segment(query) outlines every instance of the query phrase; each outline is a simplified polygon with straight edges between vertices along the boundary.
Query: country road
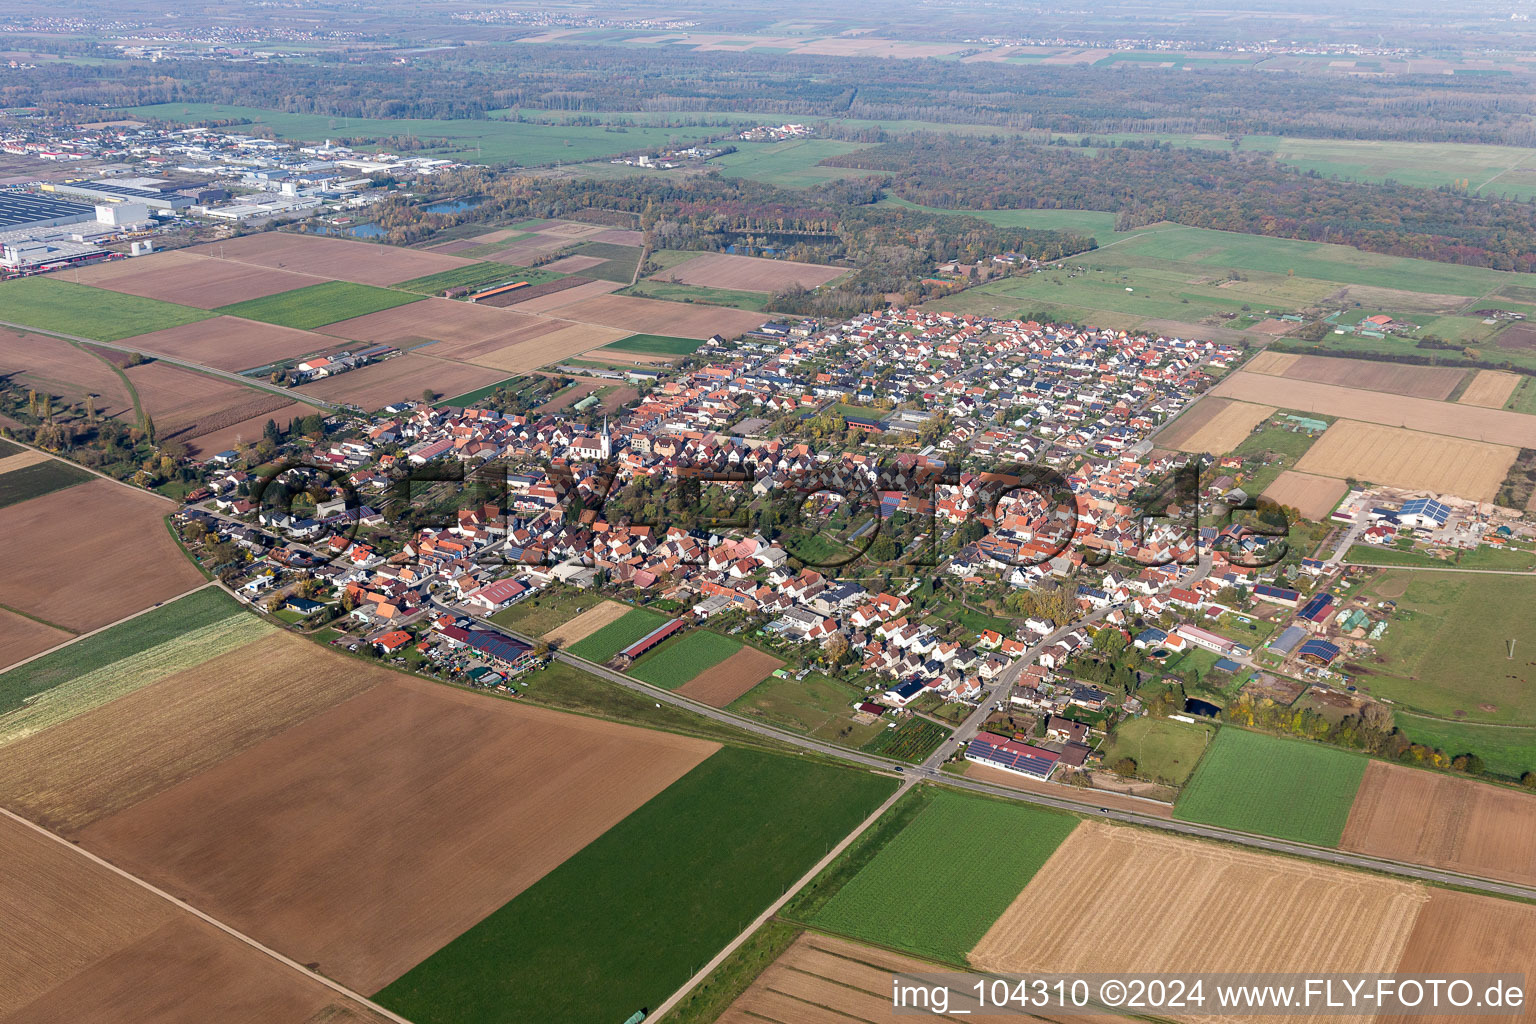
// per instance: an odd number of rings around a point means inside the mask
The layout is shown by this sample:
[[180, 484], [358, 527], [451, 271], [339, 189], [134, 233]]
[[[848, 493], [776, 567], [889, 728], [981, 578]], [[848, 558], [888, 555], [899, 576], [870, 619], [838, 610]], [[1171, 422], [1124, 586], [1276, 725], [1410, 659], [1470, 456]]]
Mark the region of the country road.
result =
[[39, 328], [25, 324], [0, 320], [0, 326], [121, 352], [137, 354], [162, 362], [196, 372], [216, 377], [248, 387], [284, 396], [295, 402], [300, 402], [334, 412], [344, 411], [344, 407], [283, 387], [236, 373], [164, 355], [160, 353], [115, 342], [108, 342]]

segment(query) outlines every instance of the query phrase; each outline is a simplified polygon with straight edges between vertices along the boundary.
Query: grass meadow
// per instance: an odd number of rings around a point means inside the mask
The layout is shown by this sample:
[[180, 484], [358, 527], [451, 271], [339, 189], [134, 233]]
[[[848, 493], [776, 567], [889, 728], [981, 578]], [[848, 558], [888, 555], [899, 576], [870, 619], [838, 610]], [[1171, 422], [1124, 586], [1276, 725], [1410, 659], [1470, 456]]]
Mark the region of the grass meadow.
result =
[[1175, 805], [1175, 818], [1330, 847], [1337, 847], [1367, 763], [1367, 757], [1302, 740], [1276, 737], [1227, 726], [1221, 729]]
[[157, 300], [77, 284], [49, 276], [31, 276], [0, 284], [0, 320], [64, 334], [109, 342], [212, 318], [217, 313]]
[[926, 785], [908, 794], [880, 824], [841, 856], [785, 913], [815, 927], [962, 966], [968, 953], [1079, 822], [1070, 814]]
[[221, 307], [218, 313], [294, 328], [308, 330], [421, 300], [421, 296], [373, 286], [336, 281], [331, 281]]
[[785, 188], [801, 188], [845, 177], [870, 176], [873, 172], [854, 169], [818, 166], [820, 160], [867, 148], [868, 144], [825, 139], [797, 139], [774, 143], [739, 142], [736, 152], [714, 158], [710, 162], [725, 177], [742, 177]]
[[895, 780], [794, 757], [725, 747], [504, 906], [377, 994], [377, 1001], [421, 1024], [484, 1020], [621, 1022], [637, 1010], [656, 1007], [895, 790]]
[[620, 618], [570, 646], [568, 651], [578, 656], [599, 663], [606, 662], [626, 647], [666, 623], [667, 617], [655, 612], [642, 609], [633, 609]]
[[628, 672], [631, 676], [667, 689], [674, 689], [722, 662], [742, 648], [741, 642], [706, 630], [695, 629], [678, 638], [665, 641], [657, 648], [638, 659]]
[[1123, 758], [1129, 757], [1137, 763], [1138, 775], [1167, 785], [1182, 786], [1187, 782], [1208, 745], [1215, 727], [1204, 723], [1188, 724], [1165, 719], [1138, 717], [1127, 720], [1117, 726], [1102, 749], [1104, 764], [1111, 765]]
[[684, 355], [691, 354], [703, 343], [699, 340], [680, 338], [650, 334], [637, 334], [603, 346], [607, 349], [619, 351], [665, 355]]

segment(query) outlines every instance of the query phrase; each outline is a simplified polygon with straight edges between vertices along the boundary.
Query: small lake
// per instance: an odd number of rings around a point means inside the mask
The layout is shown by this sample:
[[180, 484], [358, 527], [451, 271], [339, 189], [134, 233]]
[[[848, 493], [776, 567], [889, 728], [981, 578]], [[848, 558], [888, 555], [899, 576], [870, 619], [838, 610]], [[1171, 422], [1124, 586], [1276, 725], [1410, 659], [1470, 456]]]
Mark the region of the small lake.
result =
[[1198, 698], [1187, 698], [1184, 707], [1185, 713], [1214, 718], [1221, 709], [1216, 705]]
[[468, 200], [461, 199], [442, 201], [423, 207], [425, 212], [442, 214], [447, 213], [456, 213], [474, 209], [482, 205], [482, 200]]
[[387, 230], [374, 223], [361, 224], [344, 226], [326, 225], [319, 225], [311, 229], [316, 233], [327, 235], [346, 236], [361, 238], [372, 238], [387, 235]]

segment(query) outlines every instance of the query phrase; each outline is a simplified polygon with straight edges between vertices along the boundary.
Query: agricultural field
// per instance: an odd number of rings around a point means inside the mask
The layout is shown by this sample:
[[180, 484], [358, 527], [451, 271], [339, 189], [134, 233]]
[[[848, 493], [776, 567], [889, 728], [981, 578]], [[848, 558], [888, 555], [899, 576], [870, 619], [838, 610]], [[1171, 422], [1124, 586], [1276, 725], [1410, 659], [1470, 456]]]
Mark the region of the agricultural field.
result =
[[1503, 410], [1524, 378], [1518, 374], [1487, 370], [1479, 370], [1457, 400], [1462, 404]]
[[[268, 672], [259, 651], [229, 676], [208, 675], [185, 701], [167, 684], [138, 692], [138, 707], [104, 706], [98, 725], [151, 719], [147, 744], [98, 727], [71, 756], [114, 764], [119, 776], [147, 778], [143, 799], [90, 820], [77, 834], [81, 845], [170, 890], [193, 893], [206, 911], [362, 992], [382, 987], [524, 890], [717, 750], [712, 743], [518, 705], [418, 680], [376, 666], [367, 669], [316, 644], [281, 635], [291, 646], [287, 672]], [[390, 943], [376, 941], [382, 920], [392, 921]], [[178, 706], [143, 715], [157, 697]], [[199, 751], [186, 766], [184, 750]]]
[[627, 285], [634, 279], [642, 250], [638, 245], [624, 245], [595, 241], [583, 241], [574, 248], [574, 258], [580, 260], [585, 266], [572, 266], [560, 272], [578, 273], [583, 277], [595, 280], [612, 282]]
[[474, 357], [476, 364], [498, 369], [510, 373], [521, 373], [566, 360], [575, 355], [594, 350], [625, 336], [628, 332], [618, 329], [583, 323], [566, 323], [561, 320], [554, 320], [549, 323], [554, 329], [542, 326], [535, 336]]
[[681, 636], [670, 639], [640, 658], [630, 668], [626, 674], [666, 689], [674, 689], [722, 663], [743, 648], [740, 641], [702, 629], [693, 629]]
[[27, 451], [23, 454], [0, 457], [0, 509], [70, 487], [95, 478], [93, 474], [73, 464], [38, 453]]
[[581, 275], [572, 275], [555, 282], [523, 291], [519, 291], [505, 297], [506, 306], [517, 306], [517, 312], [527, 314], [555, 314], [564, 307], [573, 306], [586, 299], [596, 298], [618, 292], [623, 286], [623, 282], [594, 280]]
[[785, 188], [804, 188], [827, 181], [848, 177], [869, 176], [872, 172], [855, 169], [819, 166], [819, 161], [832, 156], [839, 156], [866, 148], [867, 144], [825, 139], [798, 139], [772, 143], [746, 143], [738, 145], [736, 152], [713, 158], [709, 163], [718, 168], [725, 178], [746, 178]]
[[74, 632], [91, 630], [201, 585], [204, 578], [182, 553], [161, 519], [174, 508], [172, 503], [113, 481], [97, 479], [0, 509], [0, 536], [19, 542], [8, 545], [7, 571], [0, 579], [0, 605]]
[[301, 397], [313, 397], [323, 401], [349, 403], [366, 410], [375, 410], [400, 401], [420, 401], [429, 390], [434, 397], [459, 394], [504, 380], [508, 374], [491, 368], [437, 358], [412, 352], [397, 356], [344, 373], [300, 386], [294, 393]]
[[275, 269], [261, 269], [184, 250], [167, 250], [125, 260], [115, 260], [80, 269], [72, 274], [71, 280], [116, 292], [204, 309], [240, 302], [320, 283], [322, 278]]
[[[1451, 963], [1473, 965], [1480, 971], [1501, 973], [1514, 972], [1530, 977], [1536, 969], [1532, 954], [1536, 949], [1536, 909], [1525, 903], [1435, 888], [1418, 915], [1396, 970], [1404, 974], [1430, 974]], [[1377, 1024], [1408, 1024], [1425, 1019], [1421, 1016], [1380, 1015]]]
[[721, 307], [693, 305], [617, 295], [603, 295], [560, 307], [558, 313], [561, 318], [639, 333], [651, 333], [665, 336], [706, 339], [717, 333], [729, 339], [761, 326], [763, 318], [757, 314]]
[[754, 312], [767, 312], [771, 303], [771, 296], [759, 292], [740, 290], [728, 290], [670, 283], [652, 278], [643, 280], [621, 291], [622, 295], [673, 302], [723, 306]]
[[860, 747], [884, 730], [884, 722], [860, 723], [853, 719], [852, 704], [864, 696], [859, 689], [817, 673], [811, 673], [801, 680], [771, 675], [729, 705], [731, 711], [781, 727], [852, 747]]
[[552, 644], [565, 646], [578, 641], [623, 616], [631, 610], [629, 606], [616, 601], [602, 600], [594, 605], [588, 605], [589, 598], [577, 592], [559, 592], [551, 594], [540, 594], [492, 616], [492, 621], [512, 629], [538, 636]]
[[[856, 849], [860, 865], [807, 921], [815, 927], [944, 962], [964, 965], [966, 956], [1079, 822], [1077, 818], [1054, 811], [940, 788], [927, 796], [921, 809], [897, 833]], [[913, 876], [907, 870], [914, 865], [988, 865], [985, 870], [932, 871]], [[902, 877], [900, 899], [893, 899], [892, 881]], [[993, 855], [1005, 849], [1009, 855], [1001, 862]], [[835, 875], [841, 870], [835, 864], [827, 870]]]
[[1101, 750], [1105, 765], [1112, 765], [1123, 758], [1135, 760], [1139, 777], [1172, 786], [1182, 786], [1187, 782], [1209, 743], [1216, 727], [1202, 723], [1190, 724], [1164, 719], [1137, 717], [1123, 722], [1116, 727]]
[[1280, 473], [1262, 492], [1262, 496], [1283, 506], [1296, 509], [1304, 518], [1317, 522], [1325, 519], [1347, 492], [1347, 485], [1341, 480], [1287, 470]]
[[[970, 964], [984, 971], [1010, 973], [1065, 972], [1076, 974], [1133, 972], [1154, 964], [1167, 973], [1316, 971], [1320, 974], [1349, 971], [1391, 972], [1404, 954], [1415, 919], [1429, 896], [1427, 889], [1401, 881], [1136, 829], [1085, 821], [1066, 839], [969, 955]], [[1347, 1018], [1365, 1024], [1371, 1014]]]
[[667, 617], [656, 612], [636, 608], [629, 610], [618, 619], [600, 628], [568, 648], [571, 653], [591, 661], [601, 663], [606, 662], [628, 646], [666, 623]]
[[303, 330], [309, 330], [421, 300], [418, 296], [377, 287], [340, 281], [328, 281], [303, 288], [220, 307], [218, 313]]
[[[1414, 398], [1445, 401], [1469, 374], [1465, 368], [1421, 366], [1348, 358], [1265, 352], [1244, 366], [1243, 371], [1331, 385], [1339, 385]], [[1501, 401], [1489, 407], [1502, 407]]]
[[811, 289], [830, 282], [847, 273], [847, 269], [775, 259], [741, 256], [722, 253], [708, 253], [652, 275], [652, 279], [679, 284], [721, 289], [774, 293], [795, 286]]
[[784, 663], [777, 658], [744, 644], [738, 651], [718, 664], [699, 674], [677, 689], [678, 693], [714, 707], [725, 707], [755, 687], [774, 671], [782, 667]]
[[438, 295], [448, 289], [458, 287], [478, 289], [525, 280], [530, 286], [558, 279], [558, 274], [546, 268], [532, 269], [513, 269], [503, 264], [492, 262], [479, 262], [397, 283], [392, 288], [421, 295]]
[[1474, 753], [1483, 759], [1485, 771], [1512, 781], [1517, 780], [1524, 772], [1536, 770], [1536, 727], [1512, 727], [1489, 723], [1450, 721], [1398, 711], [1394, 718], [1398, 726], [1410, 740], [1453, 754]]
[[376, 1014], [196, 918], [179, 907], [84, 857], [65, 844], [8, 818], [0, 821], [0, 858], [8, 868], [0, 877], [0, 915], [7, 923], [6, 941], [0, 951], [0, 1016], [11, 1021], [154, 1021], [169, 1024], [204, 1024], [209, 1021], [259, 1020], [271, 1024], [381, 1024]]
[[952, 731], [942, 725], [914, 715], [895, 728], [884, 728], [860, 748], [866, 752], [909, 762], [920, 762], [937, 749]]
[[224, 370], [241, 371], [316, 353], [338, 347], [335, 338], [281, 326], [228, 316], [216, 316], [215, 318], [125, 339], [136, 349]]
[[1280, 738], [1227, 726], [1222, 727], [1175, 805], [1175, 818], [1330, 847], [1338, 845], [1368, 761], [1365, 757], [1306, 741]]
[[189, 252], [252, 266], [310, 275], [328, 280], [383, 286], [465, 266], [470, 261], [425, 251], [307, 234], [283, 232], [265, 232], [194, 246]]
[[696, 351], [701, 344], [701, 340], [642, 334], [637, 334], [606, 345], [603, 352], [619, 351], [674, 356], [688, 355]]
[[1341, 479], [1350, 478], [1409, 489], [1423, 489], [1483, 501], [1494, 499], [1518, 453], [1518, 448], [1351, 420], [1342, 420], [1332, 425], [1297, 464], [1298, 471]]
[[[0, 672], [13, 665], [69, 641], [75, 634], [4, 609], [0, 609]], [[6, 681], [0, 676], [0, 694], [4, 693]]]
[[49, 276], [33, 276], [0, 283], [0, 319], [29, 327], [109, 342], [210, 318], [216, 314], [204, 310], [75, 284]]
[[1529, 885], [1536, 882], [1536, 794], [1373, 760], [1366, 773], [1349, 818], [1340, 848], [1382, 858], [1409, 862]]
[[83, 403], [88, 396], [94, 396], [99, 416], [113, 416], [132, 411], [133, 403], [122, 378], [105, 357], [96, 355], [84, 347], [45, 335], [0, 327], [0, 373], [17, 385], [35, 389], [71, 403]]
[[[1402, 571], [1383, 573], [1370, 587], [1376, 596], [1397, 601], [1398, 608], [1383, 636], [1374, 642], [1376, 657], [1364, 663], [1353, 663], [1348, 667], [1362, 691], [1395, 701], [1404, 708], [1450, 719], [1516, 725], [1536, 725], [1536, 693], [1531, 692], [1532, 663], [1536, 658], [1536, 630], [1524, 610], [1536, 596], [1536, 577]], [[1515, 659], [1508, 657], [1508, 640], [1516, 640]], [[1453, 754], [1467, 751], [1445, 748]]]
[[208, 449], [200, 438], [255, 418], [264, 418], [293, 404], [293, 400], [282, 395], [249, 387], [221, 378], [153, 360], [123, 371], [136, 390], [146, 415], [154, 420], [158, 439], [184, 442], [193, 455], [212, 454], [222, 449]]
[[1258, 425], [1275, 413], [1275, 407], [1238, 402], [1229, 402], [1215, 407], [1215, 412], [1207, 417], [1193, 417], [1198, 427], [1191, 432], [1185, 422], [1196, 410], [1185, 413], [1176, 423], [1179, 441], [1164, 440], [1187, 452], [1216, 454], [1226, 454], [1244, 442]]
[[974, 209], [954, 210], [920, 205], [894, 196], [886, 196], [879, 204], [918, 210], [928, 213], [965, 215], [978, 218], [999, 227], [1065, 232], [1093, 238], [1101, 247], [1136, 232], [1115, 232], [1116, 214], [1109, 212], [1050, 209], [998, 209], [992, 210]]
[[279, 139], [317, 143], [328, 138], [363, 136], [382, 138], [404, 135], [447, 140], [447, 145], [415, 151], [415, 155], [464, 160], [476, 163], [530, 166], [573, 163], [658, 147], [675, 141], [687, 143], [720, 133], [720, 127], [667, 127], [651, 125], [629, 115], [613, 114], [611, 124], [542, 124], [499, 119], [373, 119], [290, 113], [276, 110], [221, 104], [175, 102], [128, 108], [130, 116], [193, 123], [204, 120], [242, 119], [270, 129]]
[[[533, 1021], [622, 1020], [640, 1008], [657, 1006], [702, 964], [896, 789], [892, 779], [816, 763], [807, 759], [726, 746], [509, 902], [377, 994], [378, 1002], [421, 1024], [495, 1018]], [[486, 956], [487, 949], [511, 951], [509, 956]]]

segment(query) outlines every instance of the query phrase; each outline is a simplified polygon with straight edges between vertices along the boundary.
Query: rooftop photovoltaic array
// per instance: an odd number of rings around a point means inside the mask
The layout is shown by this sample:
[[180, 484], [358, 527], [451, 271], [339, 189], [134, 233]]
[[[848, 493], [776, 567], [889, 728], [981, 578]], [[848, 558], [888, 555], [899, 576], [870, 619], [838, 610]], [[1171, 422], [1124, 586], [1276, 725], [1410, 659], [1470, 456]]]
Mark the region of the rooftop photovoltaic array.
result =
[[74, 216], [94, 216], [94, 206], [25, 192], [0, 191], [0, 230], [24, 227], [33, 223]]

